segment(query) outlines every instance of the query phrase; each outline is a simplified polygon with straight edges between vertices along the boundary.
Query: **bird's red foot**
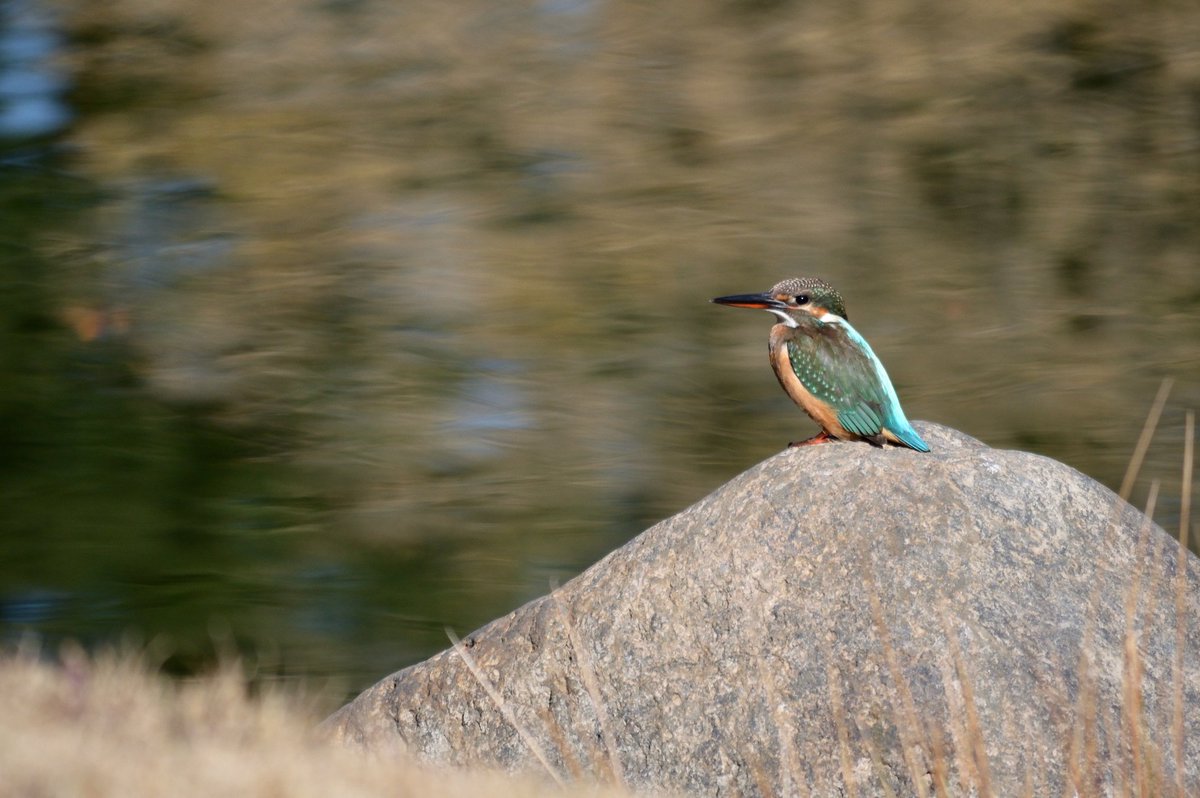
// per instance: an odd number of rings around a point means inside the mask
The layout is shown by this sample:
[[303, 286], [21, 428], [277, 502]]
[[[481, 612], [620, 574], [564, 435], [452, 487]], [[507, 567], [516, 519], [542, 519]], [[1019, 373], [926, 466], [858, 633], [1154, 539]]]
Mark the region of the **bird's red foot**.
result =
[[800, 441], [790, 442], [788, 448], [816, 445], [837, 440], [827, 433], [823, 431], [818, 434], [808, 439]]

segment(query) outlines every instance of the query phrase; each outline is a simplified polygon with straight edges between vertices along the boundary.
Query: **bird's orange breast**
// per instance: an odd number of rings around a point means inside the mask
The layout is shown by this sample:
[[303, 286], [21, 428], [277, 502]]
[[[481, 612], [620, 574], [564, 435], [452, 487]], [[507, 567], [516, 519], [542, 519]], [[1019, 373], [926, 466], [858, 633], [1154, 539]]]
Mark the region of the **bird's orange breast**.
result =
[[847, 432], [837, 420], [837, 414], [829, 404], [819, 399], [810, 392], [797, 377], [791, 364], [787, 343], [792, 333], [791, 328], [781, 322], [771, 329], [769, 349], [771, 364], [779, 382], [787, 394], [824, 430], [834, 437], [845, 439], [855, 437]]

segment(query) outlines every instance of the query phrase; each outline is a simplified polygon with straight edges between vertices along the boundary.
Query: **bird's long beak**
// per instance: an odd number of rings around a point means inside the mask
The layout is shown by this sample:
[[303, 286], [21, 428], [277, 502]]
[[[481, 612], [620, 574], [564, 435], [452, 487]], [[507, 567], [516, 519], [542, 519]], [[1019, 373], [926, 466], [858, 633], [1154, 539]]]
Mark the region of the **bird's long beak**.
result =
[[768, 293], [733, 295], [713, 298], [711, 302], [728, 306], [770, 310], [777, 309], [786, 309], [787, 305]]

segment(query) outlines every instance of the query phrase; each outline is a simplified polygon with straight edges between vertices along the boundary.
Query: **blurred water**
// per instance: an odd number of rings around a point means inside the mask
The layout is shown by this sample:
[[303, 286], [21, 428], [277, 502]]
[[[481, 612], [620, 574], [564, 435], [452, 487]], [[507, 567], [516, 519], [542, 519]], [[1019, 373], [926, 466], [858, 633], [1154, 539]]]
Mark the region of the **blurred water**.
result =
[[887, 364], [910, 417], [948, 423], [997, 446], [1024, 448], [1063, 460], [1115, 488], [1161, 378], [1177, 380], [1135, 501], [1154, 477], [1165, 481], [1159, 521], [1176, 520], [1184, 409], [1200, 406], [1200, 123], [1194, 113], [1199, 13], [1163, 7], [1119, 23], [1081, 10], [894, 4], [530, 2], [278, 3], [264, 16], [233, 2], [161, 3], [19, 5], [47, 46], [2, 62], [47, 65], [40, 97], [71, 105], [15, 158], [0, 159], [0, 225], [7, 290], [0, 296], [0, 498], [4, 506], [0, 617], [7, 640], [29, 632], [102, 644], [132, 638], [184, 673], [233, 648], [254, 658], [262, 675], [331, 677], [350, 692], [445, 645], [444, 626], [465, 632], [563, 581], [650, 524], [679, 510], [813, 427], [779, 390], [764, 356], [769, 317], [710, 306], [710, 296], [762, 290], [786, 275], [819, 273], [843, 290], [853, 320]]
[[48, 8], [29, 0], [8, 0], [0, 5], [0, 140], [22, 141], [58, 133], [70, 122], [72, 115], [63, 98], [69, 83], [56, 61], [62, 49], [62, 38]]

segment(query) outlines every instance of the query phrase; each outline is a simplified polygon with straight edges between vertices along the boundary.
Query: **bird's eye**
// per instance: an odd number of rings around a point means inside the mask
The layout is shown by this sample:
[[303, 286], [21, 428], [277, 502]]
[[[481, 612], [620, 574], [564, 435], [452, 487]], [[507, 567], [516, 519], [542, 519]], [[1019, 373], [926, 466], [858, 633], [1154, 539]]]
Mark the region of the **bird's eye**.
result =
[[797, 305], [804, 305], [808, 303], [810, 298], [807, 294], [799, 294], [794, 296], [794, 300]]

